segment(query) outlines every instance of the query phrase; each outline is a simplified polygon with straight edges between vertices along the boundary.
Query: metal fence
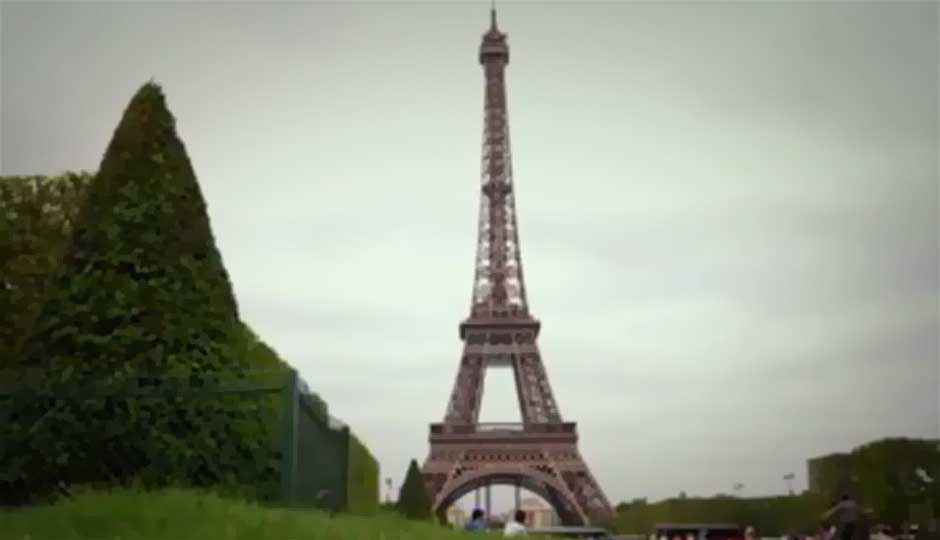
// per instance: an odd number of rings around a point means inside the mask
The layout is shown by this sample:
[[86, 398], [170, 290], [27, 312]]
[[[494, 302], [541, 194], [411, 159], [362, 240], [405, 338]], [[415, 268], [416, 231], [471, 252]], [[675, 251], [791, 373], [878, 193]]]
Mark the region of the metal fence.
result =
[[347, 480], [349, 473], [349, 428], [332, 420], [326, 411], [319, 408], [312, 395], [301, 391], [306, 385], [299, 381], [296, 371], [291, 370], [285, 389], [285, 413], [284, 418], [285, 434], [282, 438], [283, 453], [282, 474], [282, 495], [285, 502], [292, 505], [318, 507], [337, 511], [347, 509]]

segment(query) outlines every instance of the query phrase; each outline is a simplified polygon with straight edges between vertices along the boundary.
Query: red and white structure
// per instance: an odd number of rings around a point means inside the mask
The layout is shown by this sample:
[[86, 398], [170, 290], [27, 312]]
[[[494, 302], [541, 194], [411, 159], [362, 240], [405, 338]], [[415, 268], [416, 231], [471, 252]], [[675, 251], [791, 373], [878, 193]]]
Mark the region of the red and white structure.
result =
[[[578, 451], [576, 423], [563, 421], [536, 344], [541, 324], [529, 313], [519, 245], [509, 137], [505, 75], [510, 56], [505, 34], [497, 29], [495, 9], [491, 11], [491, 27], [483, 36], [478, 56], [486, 77], [478, 242], [470, 314], [458, 329], [465, 346], [443, 423], [430, 425], [430, 453], [422, 468], [436, 514], [442, 519], [450, 506], [463, 495], [494, 484], [514, 485], [523, 487], [538, 494], [552, 505], [564, 525], [583, 525], [603, 523], [613, 516], [613, 509]], [[478, 423], [486, 368], [495, 366], [509, 367], [514, 374], [522, 422], [517, 424], [484, 424]]]

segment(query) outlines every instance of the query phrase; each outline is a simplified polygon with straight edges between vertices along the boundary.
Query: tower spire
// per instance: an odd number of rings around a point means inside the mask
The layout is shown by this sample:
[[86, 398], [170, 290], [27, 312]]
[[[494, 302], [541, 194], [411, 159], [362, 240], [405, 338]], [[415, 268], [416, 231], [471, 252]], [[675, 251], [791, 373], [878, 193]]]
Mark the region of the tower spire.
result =
[[505, 80], [505, 69], [509, 61], [509, 49], [505, 34], [499, 31], [496, 25], [495, 1], [491, 5], [491, 28], [483, 35], [478, 59], [483, 66], [485, 82], [484, 125], [481, 171], [481, 188], [477, 254], [471, 308], [471, 319], [492, 318], [529, 318], [520, 254], [513, 189]]

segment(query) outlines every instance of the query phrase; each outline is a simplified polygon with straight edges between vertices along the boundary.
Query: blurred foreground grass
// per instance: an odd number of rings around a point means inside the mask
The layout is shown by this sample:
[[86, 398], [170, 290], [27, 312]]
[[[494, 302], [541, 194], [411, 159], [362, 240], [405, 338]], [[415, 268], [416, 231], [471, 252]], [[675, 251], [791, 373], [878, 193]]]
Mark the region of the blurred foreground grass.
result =
[[[389, 511], [367, 516], [339, 514], [332, 517], [327, 513], [315, 510], [272, 508], [202, 492], [176, 489], [142, 492], [126, 490], [81, 493], [71, 500], [56, 505], [0, 511], [0, 540], [60, 540], [83, 539], [132, 540], [215, 540], [304, 540], [384, 540], [467, 539], [479, 536], [451, 530], [428, 522], [409, 521]], [[484, 538], [496, 538], [488, 533]]]

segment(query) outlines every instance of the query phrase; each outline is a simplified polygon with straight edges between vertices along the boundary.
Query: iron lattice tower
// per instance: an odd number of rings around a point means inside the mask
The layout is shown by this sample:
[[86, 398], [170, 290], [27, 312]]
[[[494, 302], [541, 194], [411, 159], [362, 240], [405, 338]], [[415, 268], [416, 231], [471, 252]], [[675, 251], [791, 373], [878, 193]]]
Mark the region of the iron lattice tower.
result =
[[[423, 466], [424, 479], [432, 497], [434, 510], [441, 519], [449, 506], [465, 494], [490, 484], [508, 484], [525, 487], [543, 496], [555, 509], [566, 526], [604, 522], [614, 515], [608, 501], [578, 451], [576, 424], [562, 420], [536, 343], [541, 324], [529, 312], [519, 246], [509, 136], [505, 76], [510, 54], [505, 34], [498, 30], [494, 8], [489, 29], [483, 36], [478, 56], [485, 75], [485, 91], [479, 228], [470, 315], [458, 328], [465, 347], [443, 422], [430, 425], [430, 453]], [[514, 374], [522, 424], [480, 424], [479, 417], [486, 368], [496, 366], [510, 367]]]

